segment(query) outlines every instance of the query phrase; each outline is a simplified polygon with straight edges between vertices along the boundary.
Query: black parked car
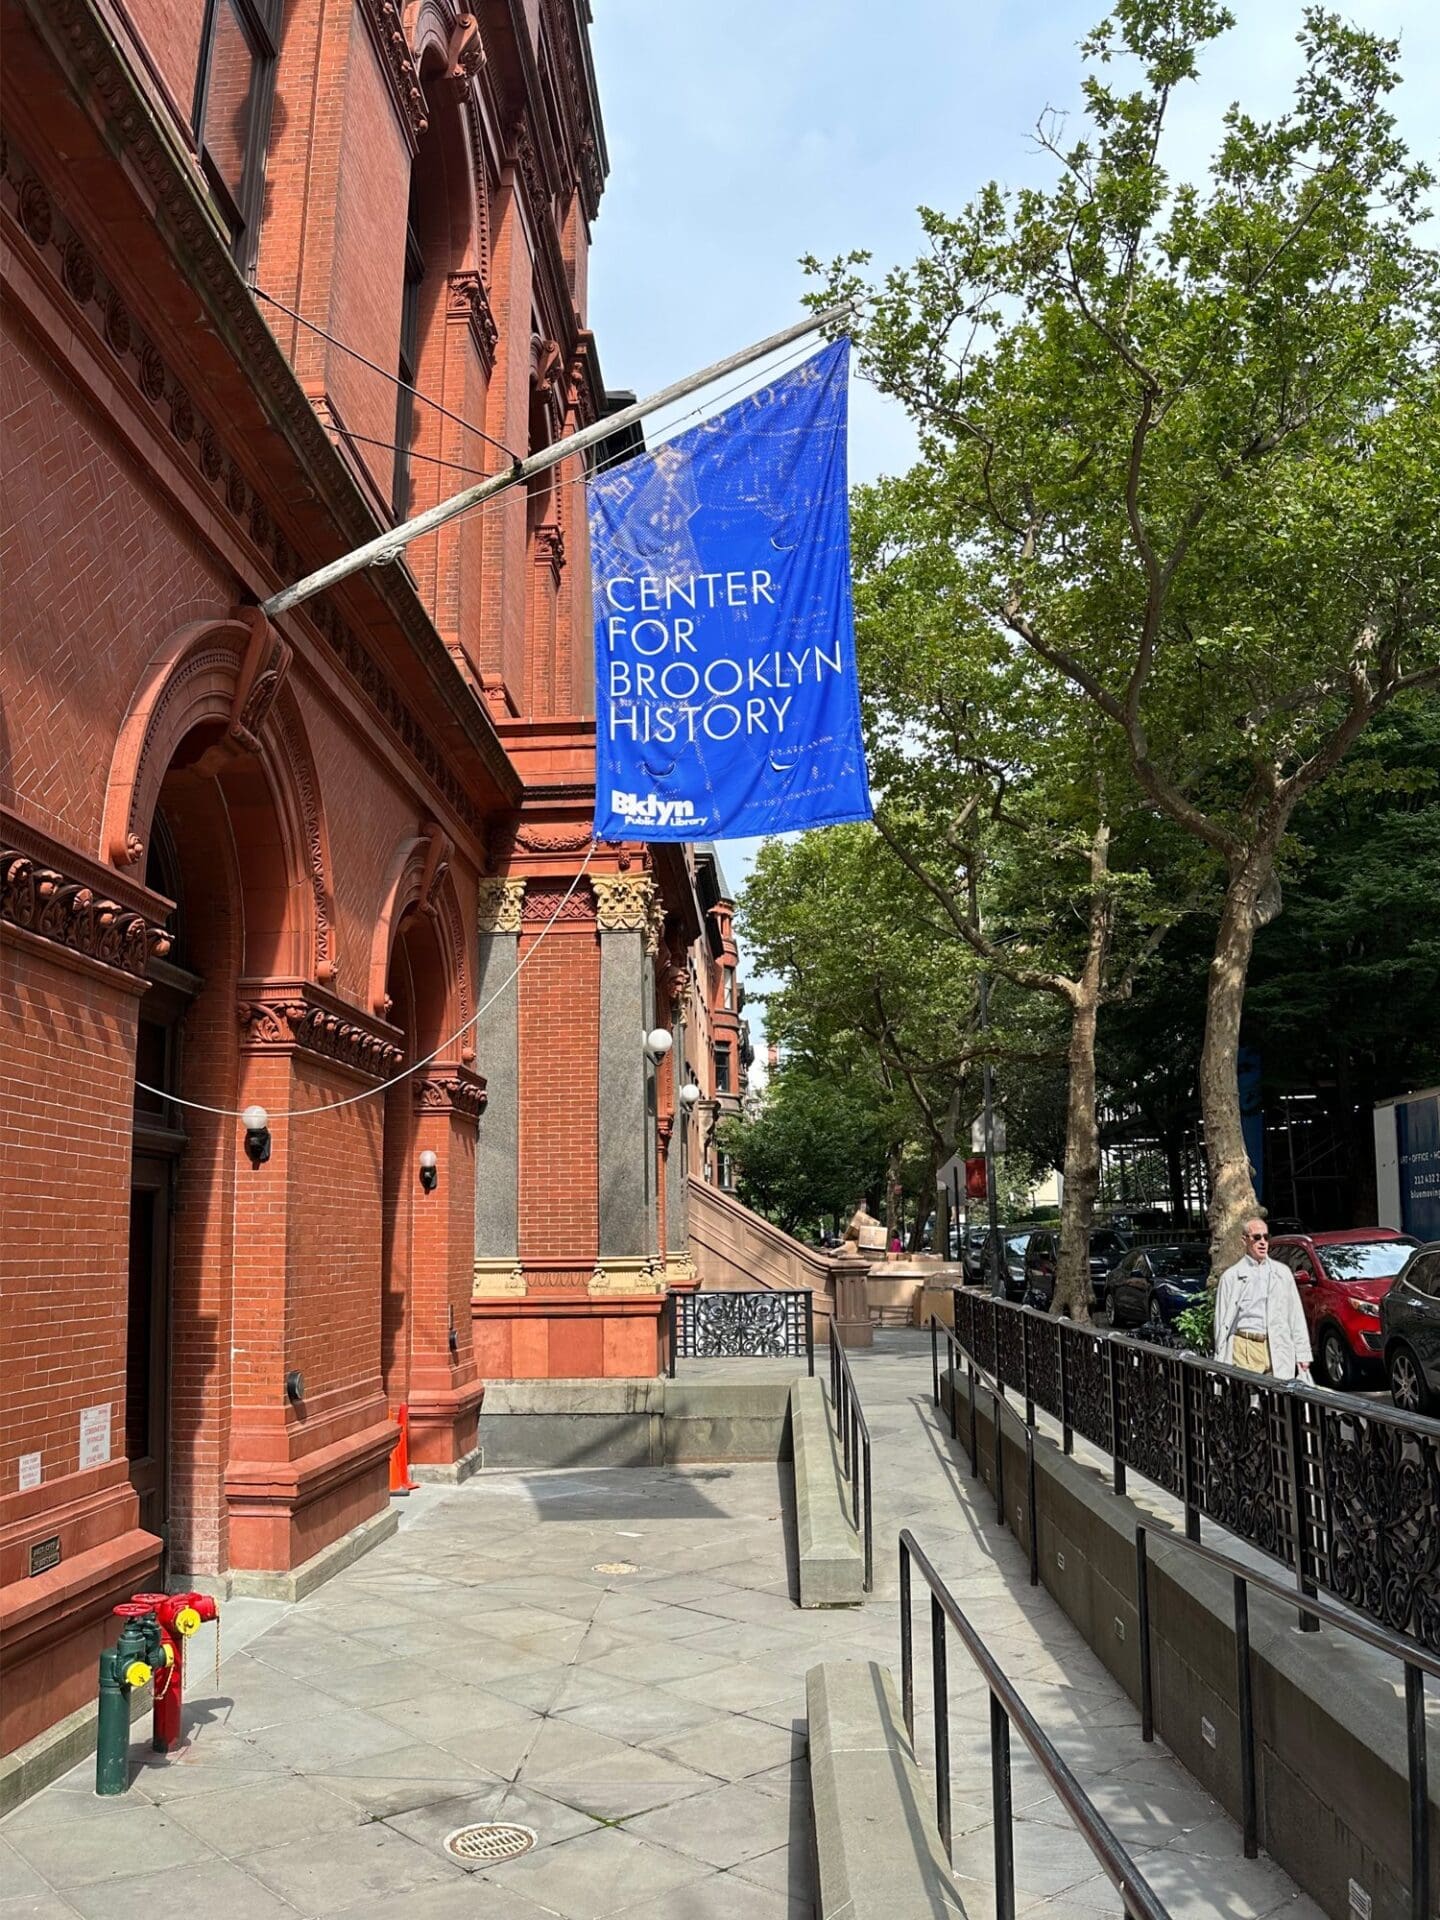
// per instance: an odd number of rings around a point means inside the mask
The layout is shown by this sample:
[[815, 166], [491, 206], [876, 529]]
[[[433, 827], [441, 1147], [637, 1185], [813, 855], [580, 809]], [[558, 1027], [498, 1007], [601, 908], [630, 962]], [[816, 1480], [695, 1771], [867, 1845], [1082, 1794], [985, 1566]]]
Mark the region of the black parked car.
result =
[[[1025, 1256], [1023, 1294], [1029, 1304], [1048, 1309], [1053, 1297], [1060, 1235], [1051, 1229], [1031, 1234]], [[1109, 1274], [1126, 1253], [1125, 1243], [1112, 1228], [1098, 1228], [1091, 1230], [1089, 1256], [1091, 1303], [1096, 1308], [1104, 1307]]]
[[1207, 1248], [1200, 1244], [1179, 1244], [1136, 1249], [1125, 1256], [1110, 1276], [1108, 1290], [1112, 1327], [1135, 1327], [1156, 1323], [1168, 1326], [1206, 1290], [1210, 1264]]
[[1406, 1413], [1431, 1414], [1440, 1409], [1440, 1241], [1416, 1248], [1379, 1303], [1385, 1362], [1395, 1406]]

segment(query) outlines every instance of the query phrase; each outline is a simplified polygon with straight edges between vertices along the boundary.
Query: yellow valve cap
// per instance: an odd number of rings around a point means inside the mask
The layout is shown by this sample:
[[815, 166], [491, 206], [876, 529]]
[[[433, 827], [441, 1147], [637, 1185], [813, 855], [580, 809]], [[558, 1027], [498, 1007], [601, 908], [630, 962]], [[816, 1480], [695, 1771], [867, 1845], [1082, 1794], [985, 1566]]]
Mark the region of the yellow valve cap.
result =
[[194, 1633], [202, 1623], [198, 1611], [191, 1607], [179, 1609], [175, 1617], [174, 1628], [180, 1636], [187, 1636]]
[[175, 1655], [174, 1648], [168, 1643], [162, 1643], [162, 1650], [164, 1658], [164, 1663], [167, 1669], [173, 1666], [175, 1661]]
[[150, 1682], [153, 1676], [153, 1669], [143, 1661], [134, 1661], [125, 1670], [124, 1681], [127, 1686], [133, 1688], [142, 1687]]

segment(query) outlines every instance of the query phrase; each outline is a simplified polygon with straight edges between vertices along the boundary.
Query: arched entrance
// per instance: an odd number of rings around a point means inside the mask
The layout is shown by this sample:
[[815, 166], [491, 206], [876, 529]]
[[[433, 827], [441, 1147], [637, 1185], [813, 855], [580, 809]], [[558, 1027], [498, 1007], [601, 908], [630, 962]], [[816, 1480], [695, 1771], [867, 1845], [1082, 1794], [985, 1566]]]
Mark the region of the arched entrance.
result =
[[[382, 1377], [391, 1413], [409, 1398], [415, 1330], [412, 1309], [412, 1291], [417, 1257], [423, 1257], [423, 1248], [416, 1246], [416, 1208], [427, 1198], [419, 1178], [419, 1128], [415, 1080], [406, 1077], [385, 1095], [383, 1172]], [[405, 1060], [412, 1063], [431, 1053], [443, 1039], [447, 998], [445, 966], [433, 918], [416, 904], [405, 913], [393, 944], [385, 986], [389, 1022], [405, 1034]]]
[[[170, 902], [171, 951], [152, 965], [138, 1013], [132, 1122], [124, 1442], [141, 1525], [165, 1541], [167, 1575], [214, 1571], [229, 1565], [224, 1478], [232, 1434], [234, 1352], [247, 1344], [237, 1320], [235, 1203], [241, 1131], [223, 1110], [241, 1107], [238, 1002], [246, 978], [306, 977], [333, 948], [327, 880], [304, 858], [306, 797], [286, 777], [288, 732], [299, 720], [271, 712], [285, 659], [269, 631], [237, 618], [188, 629], [162, 647], [135, 698], [112, 765], [103, 845], [118, 867], [141, 865], [149, 888]], [[178, 1097], [223, 1111], [215, 1113], [180, 1106]]]

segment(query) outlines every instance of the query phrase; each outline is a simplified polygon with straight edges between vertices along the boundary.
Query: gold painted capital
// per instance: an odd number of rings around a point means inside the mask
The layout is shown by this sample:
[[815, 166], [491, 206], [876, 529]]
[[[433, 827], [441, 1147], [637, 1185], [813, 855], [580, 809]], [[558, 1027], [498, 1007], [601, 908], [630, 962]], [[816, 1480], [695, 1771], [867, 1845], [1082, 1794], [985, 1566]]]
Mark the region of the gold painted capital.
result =
[[524, 879], [484, 878], [478, 882], [478, 929], [481, 934], [502, 932], [519, 933], [521, 929], [521, 915], [525, 884]]
[[591, 875], [597, 906], [597, 924], [600, 932], [635, 931], [647, 934], [647, 945], [651, 937], [658, 938], [658, 926], [653, 937], [650, 932], [655, 895], [654, 882], [647, 874]]

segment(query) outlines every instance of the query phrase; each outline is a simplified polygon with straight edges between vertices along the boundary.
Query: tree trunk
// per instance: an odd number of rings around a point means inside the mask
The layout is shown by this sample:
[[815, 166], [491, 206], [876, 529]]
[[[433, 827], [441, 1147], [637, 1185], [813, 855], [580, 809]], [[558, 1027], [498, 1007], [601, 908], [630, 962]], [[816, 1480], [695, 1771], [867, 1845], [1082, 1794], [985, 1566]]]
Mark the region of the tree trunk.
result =
[[1200, 1065], [1200, 1095], [1210, 1187], [1209, 1220], [1212, 1239], [1212, 1272], [1219, 1273], [1240, 1256], [1243, 1222], [1259, 1210], [1244, 1139], [1238, 1082], [1238, 1051], [1246, 981], [1256, 932], [1280, 911], [1272, 846], [1262, 844], [1248, 849], [1244, 859], [1231, 867], [1207, 983], [1206, 1022]]
[[1102, 819], [1092, 844], [1089, 934], [1085, 964], [1071, 999], [1071, 1029], [1068, 1050], [1067, 1120], [1059, 1251], [1051, 1312], [1088, 1325], [1090, 1315], [1089, 1238], [1101, 1173], [1096, 1082], [1095, 1042], [1098, 1011], [1111, 937], [1112, 907], [1104, 887], [1108, 864], [1108, 826]]
[[1094, 1050], [1099, 991], [1086, 992], [1084, 986], [1074, 1007], [1068, 1053], [1067, 1121], [1059, 1253], [1051, 1311], [1086, 1324], [1090, 1318], [1089, 1236], [1101, 1178]]
[[1171, 1127], [1163, 1133], [1162, 1142], [1166, 1166], [1172, 1225], [1178, 1233], [1189, 1228], [1189, 1212], [1182, 1160], [1181, 1138], [1177, 1129]]

